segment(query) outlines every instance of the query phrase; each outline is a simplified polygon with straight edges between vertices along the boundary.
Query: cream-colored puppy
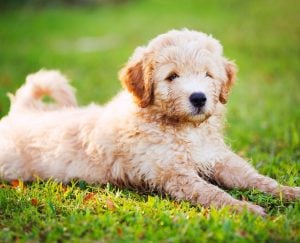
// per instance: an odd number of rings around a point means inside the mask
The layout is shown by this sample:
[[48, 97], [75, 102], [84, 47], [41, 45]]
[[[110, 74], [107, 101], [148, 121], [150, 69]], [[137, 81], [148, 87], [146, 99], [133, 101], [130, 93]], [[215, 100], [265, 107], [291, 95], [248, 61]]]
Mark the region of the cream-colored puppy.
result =
[[[236, 70], [235, 65], [223, 57], [222, 47], [218, 41], [206, 34], [188, 30], [174, 30], [154, 38], [147, 46], [137, 48], [125, 67], [120, 71], [120, 79], [126, 90], [121, 92], [109, 103], [104, 106], [93, 105], [82, 108], [77, 107], [73, 91], [63, 76], [57, 72], [43, 70], [27, 77], [26, 84], [18, 90], [15, 96], [11, 95], [11, 109], [7, 117], [3, 118], [0, 123], [0, 177], [5, 180], [21, 179], [27, 181], [33, 180], [38, 177], [44, 179], [52, 178], [58, 181], [66, 182], [78, 178], [88, 182], [102, 184], [109, 183], [141, 189], [153, 189], [162, 191], [179, 200], [187, 200], [195, 204], [219, 207], [228, 205], [238, 211], [246, 208], [258, 214], [265, 214], [262, 207], [235, 199], [211, 182], [227, 188], [255, 188], [277, 196], [281, 195], [288, 200], [300, 197], [300, 187], [294, 188], [281, 185], [271, 178], [261, 175], [243, 159], [230, 150], [223, 140], [223, 115], [229, 91], [234, 82]], [[53, 97], [56, 103], [49, 105], [42, 102], [41, 97], [46, 94]]]

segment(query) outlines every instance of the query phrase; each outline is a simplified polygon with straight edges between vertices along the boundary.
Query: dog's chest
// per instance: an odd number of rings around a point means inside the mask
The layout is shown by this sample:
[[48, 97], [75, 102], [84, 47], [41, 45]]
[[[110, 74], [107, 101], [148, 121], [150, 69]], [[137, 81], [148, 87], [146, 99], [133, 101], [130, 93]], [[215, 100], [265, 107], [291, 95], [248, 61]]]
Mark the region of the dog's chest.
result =
[[207, 170], [211, 170], [215, 163], [215, 162], [219, 160], [222, 155], [221, 154], [223, 144], [222, 140], [220, 140], [218, 136], [212, 133], [198, 129], [194, 129], [187, 131], [181, 135], [181, 139], [186, 142], [186, 148], [185, 152], [187, 153], [188, 162], [195, 164], [199, 171], [205, 172]]
[[151, 163], [159, 164], [165, 166], [169, 166], [175, 163], [185, 163], [204, 171], [211, 169], [220, 156], [219, 152], [220, 152], [223, 145], [222, 141], [218, 135], [201, 129], [188, 129], [181, 131], [172, 130], [164, 131], [153, 129], [149, 129], [142, 132], [143, 136], [136, 140], [134, 146], [133, 153], [140, 159], [142, 154], [145, 161], [151, 160]]

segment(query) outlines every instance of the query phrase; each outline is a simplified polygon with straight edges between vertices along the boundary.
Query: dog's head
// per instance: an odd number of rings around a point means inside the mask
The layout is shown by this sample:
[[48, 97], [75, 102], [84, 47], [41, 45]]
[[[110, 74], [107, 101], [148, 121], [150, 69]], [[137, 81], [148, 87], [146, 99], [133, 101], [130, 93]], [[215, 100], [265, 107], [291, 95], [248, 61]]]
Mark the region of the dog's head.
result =
[[134, 97], [136, 102], [140, 107], [145, 108], [151, 107], [156, 112], [168, 117], [182, 120], [195, 121], [203, 121], [213, 113], [217, 105], [226, 103], [230, 89], [234, 83], [236, 70], [234, 63], [223, 57], [223, 53], [222, 47], [219, 42], [210, 36], [195, 31], [185, 30], [179, 31], [173, 30], [155, 38], [145, 47], [141, 47], [137, 48], [127, 64], [120, 72], [120, 79], [123, 85]]

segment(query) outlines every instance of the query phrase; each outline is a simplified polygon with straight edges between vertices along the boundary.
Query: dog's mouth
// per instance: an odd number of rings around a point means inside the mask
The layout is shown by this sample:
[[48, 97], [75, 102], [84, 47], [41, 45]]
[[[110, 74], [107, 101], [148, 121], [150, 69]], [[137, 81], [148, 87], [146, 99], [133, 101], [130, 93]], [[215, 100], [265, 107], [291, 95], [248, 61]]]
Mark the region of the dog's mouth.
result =
[[191, 113], [192, 116], [203, 115], [205, 114], [205, 112], [203, 108], [196, 108], [194, 107]]
[[202, 122], [206, 120], [211, 116], [210, 112], [206, 111], [204, 107], [200, 108], [193, 108], [193, 109], [190, 114], [190, 118], [191, 120], [200, 121]]

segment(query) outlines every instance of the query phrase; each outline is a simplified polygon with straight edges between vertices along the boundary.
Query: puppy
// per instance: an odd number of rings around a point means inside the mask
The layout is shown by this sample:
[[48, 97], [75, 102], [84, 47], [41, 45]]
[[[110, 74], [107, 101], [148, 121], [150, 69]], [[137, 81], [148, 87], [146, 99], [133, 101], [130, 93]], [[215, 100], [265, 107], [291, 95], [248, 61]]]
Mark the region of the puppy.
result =
[[[261, 191], [290, 200], [300, 197], [300, 189], [281, 185], [271, 178], [261, 175], [247, 162], [230, 150], [223, 140], [223, 120], [225, 107], [230, 89], [235, 81], [236, 67], [234, 63], [223, 57], [222, 47], [217, 40], [205, 34], [185, 29], [170, 31], [155, 38], [146, 46], [137, 48], [134, 53], [120, 73], [119, 77], [125, 89], [110, 102], [103, 106], [91, 105], [87, 107], [77, 107], [73, 89], [59, 72], [43, 70], [27, 77], [26, 84], [17, 91], [15, 96], [10, 94], [11, 106], [9, 114], [0, 121], [0, 177], [5, 180], [19, 179], [30, 182], [36, 178], [47, 179], [51, 178], [58, 181], [67, 182], [73, 179], [80, 179], [88, 182], [101, 184], [110, 183], [124, 187], [159, 190], [178, 200], [187, 200], [194, 204], [199, 204], [205, 207], [215, 207], [230, 206], [233, 210], [240, 211], [244, 208], [261, 215], [265, 214], [262, 207], [247, 202], [237, 200], [218, 187], [248, 189], [255, 188]], [[55, 104], [46, 104], [41, 101], [44, 95], [52, 96]]]

